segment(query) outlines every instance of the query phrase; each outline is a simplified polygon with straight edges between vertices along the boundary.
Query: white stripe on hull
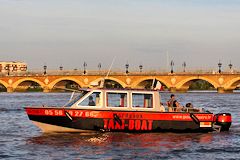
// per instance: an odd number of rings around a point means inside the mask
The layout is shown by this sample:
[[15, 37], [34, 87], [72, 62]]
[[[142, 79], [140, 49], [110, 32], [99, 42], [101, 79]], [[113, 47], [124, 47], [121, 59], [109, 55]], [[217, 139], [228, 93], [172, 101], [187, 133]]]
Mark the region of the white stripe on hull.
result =
[[210, 125], [200, 125], [200, 127], [207, 127], [211, 128], [212, 127], [211, 123]]
[[65, 127], [53, 125], [39, 122], [35, 121], [31, 121], [44, 132], [48, 133], [51, 132], [79, 132], [84, 133], [95, 132], [97, 131], [90, 130], [86, 130], [76, 129]]

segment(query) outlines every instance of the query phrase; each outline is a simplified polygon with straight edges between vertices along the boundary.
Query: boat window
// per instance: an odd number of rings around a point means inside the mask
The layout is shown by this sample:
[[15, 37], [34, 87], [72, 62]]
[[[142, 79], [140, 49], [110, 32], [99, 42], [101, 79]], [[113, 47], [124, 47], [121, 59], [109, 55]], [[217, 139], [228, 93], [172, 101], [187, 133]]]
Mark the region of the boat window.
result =
[[77, 105], [82, 106], [100, 106], [101, 94], [101, 92], [94, 92], [87, 97], [79, 104]]
[[80, 93], [76, 93], [76, 95], [64, 106], [66, 107], [70, 107], [83, 97], [85, 95], [90, 91], [83, 91]]
[[107, 107], [127, 107], [127, 93], [120, 93], [108, 92], [107, 95]]
[[151, 94], [135, 93], [133, 93], [132, 96], [132, 107], [145, 108], [153, 108], [153, 95]]

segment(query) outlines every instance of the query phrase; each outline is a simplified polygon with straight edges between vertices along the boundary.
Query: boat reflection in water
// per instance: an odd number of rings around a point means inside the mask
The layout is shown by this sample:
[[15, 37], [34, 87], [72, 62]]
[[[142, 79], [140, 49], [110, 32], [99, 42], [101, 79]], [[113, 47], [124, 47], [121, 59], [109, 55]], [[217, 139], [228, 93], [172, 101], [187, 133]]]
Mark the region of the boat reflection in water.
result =
[[178, 150], [189, 148], [195, 143], [203, 144], [203, 145], [211, 143], [213, 140], [213, 135], [217, 133], [188, 133], [184, 134], [170, 133], [145, 133], [141, 134], [131, 133], [115, 133], [107, 132], [109, 133], [90, 134], [86, 135], [75, 133], [69, 133], [47, 134], [43, 134], [39, 136], [30, 138], [27, 141], [28, 144], [33, 144], [42, 145], [48, 148], [55, 148], [57, 147], [62, 148], [66, 147], [71, 150], [77, 150], [84, 155], [88, 152], [87, 148], [91, 150], [91, 152], [94, 151], [98, 152], [98, 154], [105, 154], [111, 150], [119, 150], [124, 149], [135, 150], [144, 150], [141, 152], [143, 155], [149, 153], [149, 151], [154, 152]]

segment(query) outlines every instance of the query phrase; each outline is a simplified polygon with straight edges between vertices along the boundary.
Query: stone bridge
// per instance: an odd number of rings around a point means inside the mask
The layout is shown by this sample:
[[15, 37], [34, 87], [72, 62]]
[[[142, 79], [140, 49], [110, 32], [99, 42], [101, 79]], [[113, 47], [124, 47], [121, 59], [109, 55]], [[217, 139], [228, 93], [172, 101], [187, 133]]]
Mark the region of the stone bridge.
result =
[[144, 88], [155, 79], [161, 82], [169, 91], [174, 92], [186, 92], [191, 84], [192, 83], [197, 80], [203, 80], [208, 82], [220, 93], [233, 92], [237, 87], [240, 83], [240, 73], [221, 73], [223, 74], [215, 73], [175, 73], [171, 74], [157, 73], [146, 73], [148, 72], [134, 74], [130, 74], [120, 73], [116, 74], [112, 73], [107, 77], [105, 78], [106, 74], [98, 73], [97, 72], [93, 74], [83, 74], [73, 75], [69, 74], [53, 75], [32, 74], [24, 75], [20, 75], [0, 76], [0, 86], [8, 92], [13, 92], [20, 88], [23, 89], [29, 88], [33, 83], [38, 85], [42, 90], [44, 92], [51, 92], [55, 86], [63, 86], [67, 83], [77, 84], [80, 88], [92, 87], [91, 84], [93, 82], [99, 82], [102, 78], [106, 79], [105, 83], [116, 85], [123, 88]]

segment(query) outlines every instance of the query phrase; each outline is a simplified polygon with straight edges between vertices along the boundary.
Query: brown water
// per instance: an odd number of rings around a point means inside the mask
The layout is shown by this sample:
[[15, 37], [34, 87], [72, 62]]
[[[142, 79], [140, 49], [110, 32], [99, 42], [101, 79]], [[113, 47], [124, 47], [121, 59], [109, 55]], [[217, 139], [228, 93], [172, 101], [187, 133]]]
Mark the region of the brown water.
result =
[[[141, 134], [119, 133], [98, 133], [90, 135], [70, 134], [44, 134], [28, 120], [23, 108], [25, 106], [33, 106], [45, 104], [50, 105], [62, 105], [70, 98], [70, 93], [51, 93], [47, 94], [41, 93], [15, 93], [11, 94], [5, 93], [0, 93], [0, 122], [1, 126], [0, 131], [0, 159], [45, 159], [121, 159], [240, 159], [240, 108], [239, 104], [240, 100], [240, 94], [197, 93], [177, 94], [178, 99], [181, 104], [191, 102], [196, 106], [203, 107], [216, 113], [221, 112], [228, 112], [232, 113], [233, 119], [233, 123], [229, 132], [213, 133], [188, 133], [184, 134], [168, 133], [147, 133]], [[168, 99], [169, 94], [162, 94], [163, 103]]]

